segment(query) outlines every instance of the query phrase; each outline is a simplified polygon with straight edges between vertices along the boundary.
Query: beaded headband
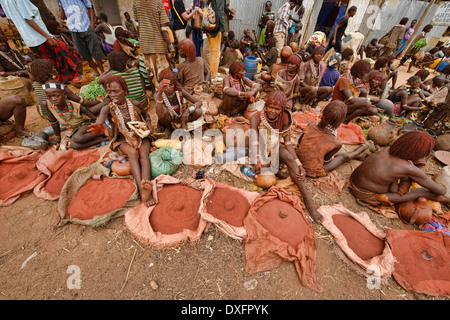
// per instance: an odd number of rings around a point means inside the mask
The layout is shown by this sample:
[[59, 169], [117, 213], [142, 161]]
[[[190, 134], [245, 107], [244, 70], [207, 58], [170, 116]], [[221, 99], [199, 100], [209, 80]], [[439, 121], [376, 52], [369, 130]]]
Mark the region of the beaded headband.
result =
[[55, 89], [64, 90], [64, 88], [65, 88], [63, 84], [57, 83], [47, 83], [43, 85], [42, 84], [42, 89], [44, 90], [51, 89]]
[[418, 79], [419, 80], [415, 80], [408, 82], [411, 84], [409, 85], [414, 85], [418, 83], [419, 83], [420, 80]]

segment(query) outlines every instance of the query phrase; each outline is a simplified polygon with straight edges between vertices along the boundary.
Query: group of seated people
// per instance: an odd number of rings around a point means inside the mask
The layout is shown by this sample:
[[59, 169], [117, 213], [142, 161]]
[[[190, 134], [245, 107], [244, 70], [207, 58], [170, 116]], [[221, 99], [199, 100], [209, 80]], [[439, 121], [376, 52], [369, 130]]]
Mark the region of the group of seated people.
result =
[[[321, 217], [305, 185], [305, 179], [323, 177], [341, 165], [368, 150], [375, 154], [365, 160], [351, 175], [349, 188], [356, 197], [368, 203], [393, 203], [410, 201], [422, 196], [433, 200], [447, 202], [444, 188], [429, 178], [419, 168], [434, 147], [434, 139], [425, 130], [404, 134], [389, 147], [379, 152], [373, 144], [366, 142], [351, 152], [341, 152], [342, 144], [336, 133], [340, 126], [362, 116], [386, 115], [391, 118], [395, 116], [409, 116], [419, 110], [424, 121], [436, 110], [432, 105], [426, 114], [423, 101], [442, 89], [448, 89], [440, 103], [449, 105], [449, 79], [443, 74], [426, 81], [423, 72], [409, 78], [406, 84], [395, 87], [397, 74], [389, 58], [379, 59], [374, 66], [366, 60], [351, 61], [352, 53], [334, 54], [324, 63], [325, 48], [320, 45], [296, 48], [287, 45], [275, 56], [273, 37], [266, 39], [266, 45], [254, 52], [264, 65], [260, 74], [253, 80], [246, 77], [245, 54], [253, 54], [252, 41], [248, 44], [248, 49], [241, 53], [239, 48], [246, 44], [237, 42], [228, 35], [222, 53], [222, 61], [226, 61], [228, 72], [222, 80], [222, 103], [218, 113], [232, 118], [241, 115], [264, 93], [264, 108], [251, 116], [249, 123], [251, 131], [250, 146], [256, 150], [255, 169], [259, 172], [271, 167], [267, 154], [277, 152], [280, 162], [286, 164], [290, 176], [301, 192], [306, 206], [314, 220], [320, 221]], [[143, 138], [130, 128], [129, 122], [139, 122], [152, 135], [157, 132], [169, 137], [172, 131], [181, 128], [187, 129], [187, 124], [199, 119], [203, 114], [201, 99], [196, 95], [196, 91], [210, 92], [212, 84], [208, 65], [203, 58], [196, 55], [196, 47], [189, 38], [178, 43], [178, 54], [185, 60], [177, 66], [177, 71], [167, 69], [157, 74], [158, 88], [153, 88], [134, 44], [128, 40], [127, 34], [120, 29], [115, 30], [117, 40], [108, 56], [109, 68], [97, 78], [107, 93], [106, 99], [96, 101], [84, 100], [63, 83], [54, 80], [54, 70], [49, 60], [39, 59], [32, 62], [29, 69], [24, 68], [35, 89], [43, 115], [48, 118], [56, 137], [56, 144], [61, 143], [61, 127], [70, 130], [70, 147], [76, 149], [88, 148], [109, 140], [111, 149], [127, 156], [143, 202], [152, 205], [150, 167], [151, 137]], [[17, 133], [24, 132], [26, 109], [22, 102], [13, 98], [0, 100], [0, 121], [15, 115]], [[294, 143], [291, 138], [294, 121], [292, 112], [314, 108], [320, 111], [321, 116], [319, 124], [310, 123], [303, 131], [298, 141]], [[418, 182], [424, 188], [400, 193], [399, 178]], [[156, 106], [157, 126], [153, 126], [149, 110], [151, 102]], [[279, 178], [285, 175], [277, 168], [270, 168]], [[270, 150], [274, 136], [279, 150]], [[265, 129], [271, 134], [260, 137], [260, 129]], [[0, 49], [4, 51], [8, 49], [0, 40]], [[319, 102], [331, 101], [321, 108]], [[385, 90], [389, 80], [393, 84]], [[146, 94], [149, 88], [153, 94]]]

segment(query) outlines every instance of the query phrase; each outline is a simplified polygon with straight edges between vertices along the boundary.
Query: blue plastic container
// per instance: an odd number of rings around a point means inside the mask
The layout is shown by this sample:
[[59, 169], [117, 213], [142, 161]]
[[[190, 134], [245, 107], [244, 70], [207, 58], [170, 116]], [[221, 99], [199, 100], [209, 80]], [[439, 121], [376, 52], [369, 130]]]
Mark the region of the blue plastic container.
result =
[[440, 72], [450, 63], [446, 61], [444, 61], [438, 66], [437, 71]]
[[252, 56], [249, 56], [245, 58], [245, 63], [244, 61], [246, 74], [245, 76], [251, 80], [253, 80], [254, 75], [257, 74], [258, 68], [258, 62], [256, 57]]

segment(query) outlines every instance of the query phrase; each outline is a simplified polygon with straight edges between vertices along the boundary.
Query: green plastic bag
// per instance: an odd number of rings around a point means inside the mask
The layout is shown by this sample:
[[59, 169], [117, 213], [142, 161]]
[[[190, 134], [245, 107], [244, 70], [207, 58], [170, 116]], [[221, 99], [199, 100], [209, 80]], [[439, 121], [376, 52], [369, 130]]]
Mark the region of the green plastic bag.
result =
[[151, 172], [152, 180], [160, 175], [170, 175], [174, 173], [177, 169], [181, 163], [183, 158], [183, 153], [173, 148], [169, 147], [165, 147], [156, 150], [150, 153], [149, 157], [151, 164]]

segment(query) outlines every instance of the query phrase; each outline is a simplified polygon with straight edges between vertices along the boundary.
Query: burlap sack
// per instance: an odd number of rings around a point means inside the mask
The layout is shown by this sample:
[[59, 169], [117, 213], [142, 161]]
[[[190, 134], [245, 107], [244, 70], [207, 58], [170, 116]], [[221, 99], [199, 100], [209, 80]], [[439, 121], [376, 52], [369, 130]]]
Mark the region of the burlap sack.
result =
[[34, 98], [22, 79], [19, 77], [14, 76], [2, 77], [0, 75], [0, 98], [2, 99], [8, 97], [12, 95], [18, 95], [25, 100], [27, 106], [34, 104]]
[[[45, 187], [54, 174], [60, 170], [64, 170], [65, 165], [72, 162], [75, 159], [81, 159], [86, 158], [86, 161], [80, 161], [85, 164], [84, 166], [92, 164], [98, 160], [104, 152], [107, 147], [104, 146], [96, 149], [77, 150], [71, 149], [60, 151], [56, 151], [54, 148], [48, 151], [37, 161], [36, 166], [47, 178], [36, 186], [33, 191], [36, 196], [43, 199], [53, 201], [59, 199], [60, 193]], [[69, 172], [74, 172], [79, 168], [68, 168]]]
[[433, 296], [450, 296], [450, 237], [440, 232], [407, 230], [391, 229], [387, 229], [387, 242], [391, 247], [393, 256], [397, 259], [393, 273], [394, 278], [404, 289]]
[[[146, 246], [152, 246], [160, 249], [173, 247], [187, 241], [191, 241], [194, 242], [199, 240], [208, 222], [200, 218], [198, 226], [195, 230], [185, 229], [181, 232], [174, 234], [162, 234], [164, 233], [154, 231], [150, 222], [151, 215], [155, 208], [158, 204], [148, 207], [143, 203], [142, 203], [130, 209], [125, 213], [125, 224], [137, 241]], [[196, 180], [179, 180], [173, 177], [166, 175], [161, 175], [152, 180], [153, 186], [153, 196], [156, 201], [158, 201], [158, 192], [166, 185], [185, 185], [201, 191], [204, 188], [202, 183]]]
[[[229, 219], [218, 217], [209, 212], [207, 205], [215, 191], [220, 188], [228, 190], [230, 199], [228, 200], [237, 202], [233, 194], [237, 193], [247, 200], [248, 206], [250, 207], [254, 200], [258, 197], [259, 193], [247, 191], [224, 184], [213, 180], [208, 177], [205, 177], [204, 191], [200, 207], [200, 212], [202, 219], [215, 225], [228, 236], [234, 239], [241, 240], [247, 235], [247, 233], [243, 225], [243, 219], [242, 221], [242, 225], [233, 225]], [[230, 210], [230, 215], [237, 214], [237, 210], [241, 208], [234, 208]]]
[[[264, 193], [259, 195], [255, 200], [252, 205], [247, 216], [244, 220], [244, 226], [248, 235], [244, 238], [246, 261], [245, 271], [253, 273], [271, 270], [278, 267], [285, 261], [293, 262], [301, 283], [306, 286], [318, 292], [323, 290], [316, 280], [316, 254], [317, 248], [313, 226], [307, 220], [298, 197], [288, 193], [283, 189], [274, 186]], [[301, 220], [305, 231], [302, 241], [294, 247], [268, 231], [258, 220], [258, 211], [262, 206], [274, 200], [280, 200], [290, 205], [299, 213], [300, 217], [296, 216], [295, 219]], [[277, 230], [282, 234], [286, 230]]]
[[36, 167], [36, 163], [42, 155], [42, 153], [29, 148], [9, 146], [2, 146], [0, 149], [0, 206], [8, 206], [12, 204], [23, 195], [33, 190], [33, 188], [46, 178]]
[[[372, 222], [369, 217], [365, 212], [355, 213], [349, 210], [340, 203], [334, 205], [326, 206], [322, 206], [317, 210], [323, 217], [322, 225], [332, 234], [337, 244], [342, 250], [351, 262], [361, 269], [355, 269], [358, 273], [367, 275], [367, 271], [369, 270], [379, 271], [379, 276], [382, 278], [390, 277], [393, 271], [395, 259], [388, 244], [385, 243], [382, 254], [378, 255], [366, 260], [359, 257], [350, 247], [347, 240], [342, 231], [338, 228], [333, 220], [334, 215], [344, 215], [352, 218], [365, 227], [372, 235], [381, 240], [385, 241], [386, 237], [385, 231], [377, 228]], [[374, 269], [375, 266], [377, 270]]]
[[[136, 205], [139, 200], [139, 192], [132, 176], [118, 176], [98, 162], [81, 168], [72, 174], [64, 185], [59, 198], [58, 205], [58, 210], [60, 218], [59, 226], [69, 223], [81, 224], [91, 226], [94, 228], [103, 226], [113, 219], [124, 215], [128, 209]], [[122, 207], [117, 208], [105, 214], [95, 216], [89, 219], [84, 219], [72, 218], [68, 215], [68, 211], [71, 204], [75, 199], [79, 190], [96, 175], [102, 175], [111, 179], [132, 179], [135, 191]], [[123, 190], [116, 189], [112, 190], [99, 189], [98, 192], [114, 193], [123, 192]], [[95, 211], [95, 206], [91, 209]]]

